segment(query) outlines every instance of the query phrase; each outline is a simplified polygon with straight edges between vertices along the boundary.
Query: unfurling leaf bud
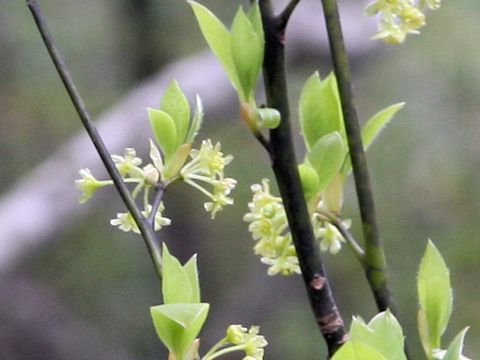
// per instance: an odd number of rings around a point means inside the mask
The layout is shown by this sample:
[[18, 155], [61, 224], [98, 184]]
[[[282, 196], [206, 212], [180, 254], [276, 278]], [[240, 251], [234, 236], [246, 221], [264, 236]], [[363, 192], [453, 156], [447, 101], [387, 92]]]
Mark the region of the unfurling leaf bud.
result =
[[165, 180], [169, 180], [177, 176], [180, 170], [186, 162], [191, 149], [191, 144], [187, 143], [180, 146], [168, 162], [165, 168], [164, 176]]
[[315, 170], [309, 165], [305, 164], [301, 164], [298, 168], [300, 176], [302, 186], [306, 199], [308, 200], [312, 198], [316, 195], [316, 191], [318, 188], [319, 183], [319, 179], [317, 174]]

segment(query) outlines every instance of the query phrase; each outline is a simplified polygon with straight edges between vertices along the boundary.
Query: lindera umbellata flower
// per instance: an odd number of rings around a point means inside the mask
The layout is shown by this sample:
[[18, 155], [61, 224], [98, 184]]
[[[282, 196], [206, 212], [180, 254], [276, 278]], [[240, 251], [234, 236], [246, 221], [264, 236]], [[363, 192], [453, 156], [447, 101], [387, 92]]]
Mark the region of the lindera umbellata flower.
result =
[[[197, 98], [197, 110], [191, 122], [189, 105], [177, 84], [172, 82], [159, 109], [149, 109], [150, 122], [162, 151], [150, 140], [150, 157], [152, 161], [144, 166], [133, 148], [127, 148], [124, 156], [114, 155], [112, 160], [93, 124], [52, 40], [35, 0], [27, 1], [51, 56], [85, 126], [125, 203], [132, 213], [121, 213], [111, 223], [125, 231], [141, 231], [162, 284], [163, 304], [150, 308], [157, 335], [170, 351], [169, 360], [200, 360], [198, 335], [208, 314], [209, 304], [201, 302], [196, 256], [183, 265], [171, 254], [164, 243], [162, 251], [152, 232], [171, 222], [161, 214], [165, 207], [161, 201], [164, 190], [176, 181], [184, 181], [206, 194], [212, 200], [204, 206], [213, 216], [224, 206], [232, 203], [228, 197], [236, 182], [224, 176], [223, 169], [232, 159], [220, 152], [220, 145], [205, 139], [199, 151], [190, 149], [202, 119], [201, 103]], [[316, 238], [321, 238], [320, 249], [337, 253], [343, 241], [349, 242], [348, 221], [340, 218], [343, 199], [343, 184], [351, 169], [350, 154], [354, 164], [355, 176], [362, 165], [357, 156], [364, 157], [360, 144], [367, 148], [382, 128], [404, 104], [394, 105], [379, 112], [367, 122], [360, 134], [354, 125], [358, 125], [356, 111], [345, 111], [351, 155], [345, 148], [346, 139], [335, 78], [330, 76], [324, 82], [315, 73], [306, 84], [300, 102], [300, 119], [306, 150], [304, 161], [298, 166], [304, 194], [300, 191], [294, 161], [287, 161], [294, 176], [277, 176], [286, 203], [293, 198], [283, 191], [285, 185], [295, 187], [294, 196], [300, 196], [301, 207], [288, 208], [288, 218], [308, 224], [302, 195], [307, 201]], [[368, 277], [373, 273], [372, 289], [381, 312], [367, 323], [360, 318], [354, 318], [349, 336], [344, 330], [343, 321], [332, 298], [320, 257], [313, 253], [304, 254], [304, 249], [313, 249], [309, 225], [303, 233], [292, 226], [296, 240], [304, 234], [308, 241], [297, 246], [316, 319], [327, 343], [330, 358], [334, 360], [366, 359], [371, 360], [407, 360], [402, 327], [388, 308], [393, 306], [386, 283], [386, 267], [380, 241], [373, 236], [365, 241], [366, 251], [357, 252]], [[419, 300], [418, 324], [421, 343], [428, 360], [468, 360], [462, 353], [464, 338], [468, 328], [461, 330], [446, 349], [441, 342], [452, 312], [452, 294], [448, 269], [433, 243], [429, 242], [419, 268], [417, 285]], [[252, 186], [254, 196], [245, 219], [272, 272], [294, 273], [296, 265], [282, 201], [271, 193], [268, 180], [264, 179], [261, 184]], [[242, 114], [253, 130], [264, 121], [261, 111], [254, 107], [253, 86], [258, 76], [258, 54], [252, 57], [244, 48], [252, 40], [254, 54], [263, 39], [257, 3], [254, 7], [248, 15], [240, 10], [232, 27], [231, 38], [221, 60], [232, 60], [235, 72], [227, 66], [241, 101]], [[212, 347], [201, 360], [212, 360], [231, 352], [240, 351], [245, 354], [243, 360], [262, 360], [266, 343], [257, 326], [230, 325], [225, 337]], [[347, 89], [351, 87], [336, 0], [323, 0], [323, 4], [335, 70], [339, 76], [344, 107], [355, 109], [353, 98]], [[372, 13], [391, 11], [391, 24], [396, 25], [395, 15], [407, 25], [397, 34], [395, 27], [385, 29], [384, 39], [388, 41], [404, 41], [404, 33], [414, 32], [425, 23], [420, 9], [425, 6], [437, 8], [441, 2], [433, 0], [414, 1], [384, 0]], [[278, 16], [274, 16], [269, 2], [261, 3], [267, 30], [277, 30], [275, 42], [283, 38], [286, 25], [298, 1], [292, 0]], [[82, 169], [76, 184], [82, 191], [81, 202], [88, 200], [98, 189], [112, 182], [97, 180], [88, 169]], [[197, 6], [199, 21], [207, 38], [215, 41], [226, 33], [218, 32], [218, 20]], [[275, 151], [283, 144], [291, 148], [288, 142], [278, 142], [273, 135], [270, 142], [264, 144], [270, 155], [285, 155]], [[368, 171], [364, 172], [362, 185], [356, 187], [369, 197]], [[375, 221], [365, 222], [365, 237], [375, 233]], [[134, 200], [143, 191], [143, 217]], [[283, 65], [283, 53], [274, 51], [272, 55]], [[153, 206], [149, 202], [149, 190], [157, 192]], [[280, 103], [287, 101], [286, 91], [280, 90]], [[214, 187], [211, 193], [197, 182], [205, 183]], [[125, 183], [136, 184], [131, 195]], [[268, 91], [279, 82], [267, 82], [266, 87]], [[406, 4], [414, 7], [394, 8], [395, 4]], [[365, 201], [373, 215], [373, 202]], [[271, 112], [275, 119], [275, 110], [267, 108], [265, 113]], [[267, 75], [274, 70], [265, 65]], [[272, 78], [285, 79], [282, 74]]]
[[[110, 224], [113, 226], [118, 226], [119, 229], [126, 232], [132, 231], [137, 234], [141, 234], [136, 223], [131, 214], [127, 212], [128, 213], [118, 213], [116, 218], [110, 220]], [[157, 231], [163, 227], [171, 224], [171, 220], [168, 218], [162, 216], [162, 212], [165, 210], [164, 205], [162, 201], [155, 215], [154, 220], [154, 230]], [[149, 204], [146, 210], [141, 213], [146, 217], [150, 215], [153, 207]]]
[[[340, 218], [343, 202], [343, 188], [351, 169], [341, 107], [335, 75], [330, 75], [323, 80], [315, 72], [305, 83], [299, 102], [299, 119], [306, 150], [304, 161], [299, 166], [299, 172], [316, 240], [320, 243], [320, 251], [337, 254], [346, 240], [340, 231], [332, 223], [332, 219]], [[256, 242], [254, 252], [261, 257], [261, 262], [268, 265], [268, 275], [278, 274], [287, 275], [301, 273], [281, 198], [271, 194], [269, 180], [263, 179], [261, 184], [252, 185], [253, 199], [248, 205], [249, 211], [243, 219], [250, 224], [248, 228]], [[399, 103], [380, 111], [367, 121], [362, 130], [362, 139], [366, 150], [404, 104]], [[339, 219], [337, 224], [348, 230], [351, 224], [349, 219]]]
[[[236, 180], [232, 178], [226, 178], [224, 175], [224, 169], [234, 158], [230, 155], [224, 156], [222, 152], [220, 142], [213, 146], [210, 139], [203, 141], [200, 150], [193, 149], [190, 153], [191, 160], [181, 169], [180, 174], [184, 182], [196, 188], [209, 197], [211, 201], [205, 203], [204, 207], [207, 212], [211, 213], [212, 220], [218, 211], [220, 211], [224, 206], [233, 204], [233, 199], [228, 196], [237, 184]], [[213, 191], [211, 192], [205, 189], [200, 183], [211, 185]]]
[[259, 326], [252, 326], [248, 329], [241, 325], [230, 325], [227, 329], [226, 336], [211, 348], [206, 355], [201, 358], [201, 360], [212, 360], [218, 357], [234, 352], [242, 352], [246, 355], [241, 360], [262, 360], [264, 355], [264, 349], [268, 344], [268, 343], [263, 336], [259, 334]]
[[[126, 148], [123, 155], [110, 155], [124, 182], [133, 185], [132, 196], [135, 200], [143, 191], [143, 206], [142, 215], [147, 219], [151, 219], [154, 232], [171, 224], [171, 220], [162, 215], [165, 208], [163, 201], [156, 203], [155, 208], [150, 199], [150, 192], [164, 191], [173, 183], [182, 181], [205, 194], [210, 199], [204, 205], [205, 210], [210, 213], [212, 219], [225, 206], [234, 204], [229, 195], [236, 185], [236, 180], [225, 176], [224, 170], [233, 159], [233, 155], [224, 155], [218, 142], [214, 146], [210, 139], [203, 140], [199, 149], [192, 148], [192, 144], [200, 128], [203, 118], [201, 99], [197, 97], [195, 113], [190, 121], [190, 108], [187, 100], [177, 83], [173, 81], [169, 86], [162, 100], [160, 109], [148, 109], [150, 123], [159, 146], [150, 138], [149, 163], [143, 166], [144, 162], [137, 154], [135, 148]], [[169, 360], [198, 360], [200, 342], [197, 337], [208, 315], [209, 304], [201, 302], [196, 255], [183, 266], [168, 250], [167, 246], [163, 243], [161, 255], [161, 265], [163, 304], [151, 307], [151, 315], [158, 337], [170, 351]], [[230, 352], [243, 351], [247, 360], [263, 360], [264, 347], [268, 344], [262, 336], [258, 334], [258, 327], [252, 327], [247, 332], [242, 326], [236, 330], [242, 336], [238, 342], [232, 342], [226, 337], [210, 350], [202, 359], [213, 359]], [[76, 185], [82, 192], [80, 199], [82, 203], [90, 199], [97, 189], [114, 183], [110, 180], [100, 181], [95, 178], [88, 169], [83, 169], [79, 171], [82, 178], [76, 181]], [[110, 224], [125, 232], [141, 233], [139, 227], [131, 213], [117, 213], [116, 218], [110, 220]]]
[[[126, 184], [132, 185], [132, 198], [137, 199], [143, 192], [143, 206], [142, 215], [147, 218], [152, 217], [155, 231], [171, 224], [171, 220], [162, 215], [165, 208], [163, 202], [158, 203], [155, 210], [150, 198], [153, 192], [163, 191], [176, 182], [182, 181], [205, 194], [209, 199], [204, 205], [205, 210], [214, 218], [223, 207], [234, 204], [230, 195], [237, 183], [235, 179], [226, 177], [224, 173], [225, 168], [233, 159], [233, 155], [224, 155], [218, 142], [214, 146], [210, 139], [202, 141], [200, 149], [192, 149], [192, 144], [197, 135], [203, 120], [203, 111], [201, 99], [197, 96], [195, 109], [192, 119], [190, 115], [190, 106], [177, 81], [172, 81], [165, 92], [159, 109], [148, 108], [150, 123], [159, 147], [154, 141], [150, 140], [149, 162], [143, 166], [144, 162], [137, 154], [134, 148], [126, 148], [123, 155], [113, 154], [111, 158]], [[80, 170], [81, 179], [76, 180], [76, 185], [82, 192], [79, 201], [83, 203], [90, 199], [99, 188], [113, 184], [112, 180], [97, 180], [88, 169]], [[139, 229], [131, 214], [127, 213], [118, 213], [116, 218], [110, 220], [110, 224], [125, 232], [140, 233]], [[156, 215], [151, 215], [154, 210]]]
[[404, 42], [408, 34], [419, 34], [419, 29], [426, 25], [424, 9], [427, 8], [434, 10], [440, 8], [441, 0], [377, 0], [369, 5], [365, 10], [367, 15], [372, 16], [379, 14], [381, 18], [378, 32], [373, 38], [382, 40], [389, 44], [399, 44]]
[[269, 266], [268, 275], [275, 275], [279, 273], [283, 275], [288, 275], [296, 273], [300, 273], [300, 269], [294, 246], [288, 228], [288, 223], [281, 198], [274, 196], [270, 193], [269, 179], [263, 179], [261, 184], [255, 184], [250, 187], [253, 193], [253, 199], [248, 205], [250, 212], [244, 216], [244, 221], [251, 223], [248, 228], [256, 242], [254, 249], [254, 253], [261, 256], [261, 262]]
[[75, 181], [77, 187], [82, 193], [78, 201], [82, 204], [89, 200], [99, 188], [110, 185], [113, 183], [111, 180], [106, 180], [100, 181], [95, 178], [92, 174], [90, 170], [86, 168], [79, 170], [80, 177], [82, 178]]

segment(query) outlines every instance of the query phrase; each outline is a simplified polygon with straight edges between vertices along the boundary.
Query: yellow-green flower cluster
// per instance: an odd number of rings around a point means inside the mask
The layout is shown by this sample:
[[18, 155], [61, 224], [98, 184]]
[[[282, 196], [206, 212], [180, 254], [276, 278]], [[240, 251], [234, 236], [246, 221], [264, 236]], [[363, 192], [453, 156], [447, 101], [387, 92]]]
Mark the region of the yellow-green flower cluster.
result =
[[[140, 234], [140, 231], [131, 213], [118, 213], [116, 218], [110, 220], [110, 224], [113, 226], [118, 226], [119, 229], [126, 232], [132, 231], [135, 233]], [[161, 203], [155, 215], [154, 228], [155, 232], [159, 230], [163, 227], [171, 224], [171, 220], [168, 218], [162, 216], [162, 212], [164, 211], [164, 207], [163, 203]], [[146, 218], [151, 214], [152, 210], [152, 206], [148, 205], [146, 210], [142, 211], [142, 213]]]
[[[248, 203], [249, 211], [244, 217], [244, 221], [249, 223], [248, 229], [256, 243], [254, 247], [255, 254], [260, 255], [262, 263], [269, 265], [268, 274], [273, 275], [279, 274], [286, 275], [300, 273], [299, 263], [289, 230], [288, 222], [281, 198], [271, 194], [269, 180], [264, 178], [261, 184], [255, 184], [250, 187], [253, 193], [252, 201]], [[328, 219], [321, 214], [324, 210], [321, 200], [318, 207], [310, 214], [315, 237], [319, 243], [321, 251], [335, 254], [339, 252], [345, 240], [343, 236], [335, 226], [328, 222]], [[350, 228], [350, 221], [346, 220], [341, 223], [346, 228]]]
[[[233, 159], [232, 155], [225, 156], [221, 151], [221, 146], [219, 142], [214, 146], [209, 138], [203, 141], [200, 150], [192, 149], [190, 153], [191, 160], [181, 169], [180, 174], [184, 182], [196, 188], [209, 197], [211, 201], [206, 202], [204, 205], [205, 210], [211, 214], [212, 220], [218, 211], [220, 211], [224, 206], [233, 204], [233, 199], [228, 196], [237, 184], [236, 179], [224, 177], [224, 169]], [[211, 185], [212, 191], [206, 189], [200, 183]]]
[[380, 14], [381, 18], [378, 32], [373, 39], [380, 39], [390, 44], [398, 44], [404, 42], [407, 34], [419, 34], [419, 29], [426, 25], [424, 10], [427, 7], [433, 10], [440, 8], [441, 0], [377, 0], [367, 6], [366, 11], [367, 15], [372, 16]]
[[264, 353], [264, 349], [268, 344], [263, 335], [259, 335], [259, 326], [252, 326], [248, 329], [240, 325], [230, 325], [227, 330], [227, 334], [226, 338], [228, 342], [234, 345], [237, 350], [243, 350], [246, 356], [241, 360], [262, 360]]
[[288, 275], [295, 273], [300, 273], [297, 257], [288, 228], [288, 224], [285, 212], [281, 198], [274, 196], [270, 193], [269, 179], [263, 179], [261, 184], [255, 184], [250, 187], [253, 193], [253, 199], [248, 205], [250, 211], [244, 216], [244, 221], [251, 223], [248, 228], [252, 235], [253, 239], [257, 241], [254, 250], [256, 254], [261, 256], [261, 261], [269, 266], [268, 274], [273, 275], [277, 274]]
[[[325, 252], [329, 252], [334, 255], [338, 253], [341, 250], [342, 244], [346, 242], [345, 238], [343, 236], [337, 228], [326, 220], [320, 213], [316, 212], [312, 216], [312, 225], [314, 229], [315, 236], [320, 242], [320, 247], [321, 251]], [[347, 229], [351, 226], [351, 222], [348, 218], [347, 220], [342, 221], [343, 227]]]
[[[136, 198], [141, 191], [144, 191], [144, 201], [142, 214], [147, 218], [152, 211], [152, 206], [148, 202], [148, 196], [150, 189], [157, 185], [160, 175], [163, 170], [163, 164], [159, 158], [160, 154], [158, 149], [151, 140], [151, 149], [150, 154], [153, 164], [150, 163], [143, 167], [139, 167], [142, 163], [142, 159], [136, 156], [136, 152], [134, 148], [129, 148], [125, 149], [123, 156], [114, 154], [111, 157], [123, 179], [126, 183], [135, 185], [131, 195]], [[97, 180], [91, 173], [89, 169], [80, 169], [81, 178], [75, 181], [76, 185], [82, 192], [79, 200], [82, 204], [92, 197], [95, 191], [102, 187], [113, 184], [112, 180]], [[128, 211], [127, 213], [118, 213], [116, 218], [110, 220], [110, 224], [117, 227], [121, 230], [127, 232], [132, 231], [135, 233], [140, 233], [139, 229], [134, 219]], [[161, 202], [154, 218], [154, 229], [159, 230], [163, 227], [171, 224], [171, 220], [162, 216], [164, 206]]]
[[[149, 193], [159, 185], [164, 187], [176, 180], [182, 180], [208, 196], [210, 200], [203, 205], [206, 211], [210, 213], [212, 218], [225, 206], [233, 204], [233, 199], [228, 196], [237, 184], [236, 179], [224, 177], [224, 169], [234, 158], [230, 155], [224, 156], [219, 142], [214, 146], [209, 139], [203, 141], [200, 150], [192, 149], [189, 154], [191, 160], [184, 165], [182, 161], [180, 174], [167, 181], [164, 175], [167, 168], [164, 162], [162, 154], [154, 142], [150, 139], [150, 157], [152, 162], [142, 167], [142, 159], [137, 157], [135, 149], [127, 148], [123, 155], [111, 155], [112, 159], [125, 183], [134, 185], [132, 196], [135, 200], [142, 191], [143, 193], [143, 209], [142, 214], [146, 217], [150, 217], [152, 210], [152, 206], [149, 202]], [[82, 204], [92, 197], [96, 190], [102, 187], [114, 184], [111, 180], [97, 180], [88, 169], [80, 169], [81, 179], [76, 180], [76, 185], [82, 192], [79, 200]], [[110, 220], [110, 225], [118, 227], [121, 231], [139, 233], [139, 229], [131, 214], [127, 213], [118, 213], [116, 218]], [[170, 219], [161, 216], [165, 206], [161, 203], [154, 217], [154, 229], [159, 230], [171, 223]], [[205, 183], [211, 185], [212, 191], [207, 191], [200, 183]]]

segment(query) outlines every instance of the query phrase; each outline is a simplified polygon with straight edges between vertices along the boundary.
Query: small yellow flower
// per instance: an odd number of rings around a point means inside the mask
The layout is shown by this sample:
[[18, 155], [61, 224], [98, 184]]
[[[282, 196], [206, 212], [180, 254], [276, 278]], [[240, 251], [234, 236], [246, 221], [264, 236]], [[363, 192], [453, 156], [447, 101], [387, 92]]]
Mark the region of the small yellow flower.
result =
[[118, 170], [123, 177], [128, 176], [135, 176], [138, 172], [138, 166], [142, 164], [142, 159], [136, 157], [136, 152], [134, 148], [126, 148], [123, 156], [113, 154], [111, 157], [116, 165]]
[[[112, 226], [118, 226], [119, 229], [125, 232], [133, 231], [135, 233], [139, 235], [140, 231], [132, 215], [128, 212], [129, 213], [118, 213], [116, 218], [109, 221]], [[163, 227], [171, 224], [171, 220], [162, 216], [162, 212], [164, 211], [164, 206], [162, 201], [155, 216], [155, 221], [154, 230], [157, 231]], [[142, 211], [142, 214], [147, 217], [148, 217], [152, 210], [152, 206], [148, 204], [147, 210]]]
[[261, 255], [261, 262], [269, 266], [268, 271], [269, 276], [278, 274], [289, 275], [301, 272], [296, 254], [288, 228], [288, 223], [282, 201], [280, 197], [273, 196], [270, 192], [269, 179], [263, 179], [261, 184], [255, 184], [250, 187], [253, 193], [252, 201], [248, 204], [249, 212], [243, 216], [244, 221], [249, 223], [248, 229], [252, 235], [253, 239], [257, 242], [254, 247], [255, 254]]
[[[233, 199], [228, 196], [235, 187], [237, 183], [236, 179], [224, 177], [224, 168], [232, 161], [233, 156], [229, 155], [225, 156], [221, 151], [221, 146], [218, 142], [214, 147], [210, 139], [203, 141], [200, 149], [191, 149], [190, 154], [191, 160], [180, 170], [180, 174], [184, 182], [196, 188], [211, 199], [204, 203], [204, 209], [211, 214], [211, 218], [214, 219], [218, 211], [222, 210], [225, 206], [233, 204]], [[200, 185], [201, 182], [212, 186], [212, 191], [207, 190], [204, 186]]]
[[92, 174], [90, 170], [86, 168], [79, 170], [79, 173], [82, 178], [75, 181], [76, 186], [82, 191], [79, 201], [82, 204], [89, 200], [98, 189], [105, 186], [112, 184], [112, 181], [108, 180], [102, 181], [97, 180]]
[[230, 325], [227, 330], [227, 341], [234, 345], [244, 345], [244, 351], [246, 356], [242, 360], [262, 360], [264, 353], [264, 349], [268, 344], [263, 335], [259, 335], [259, 326], [252, 326], [247, 331], [247, 328], [240, 325]]
[[398, 44], [404, 42], [407, 34], [419, 34], [419, 29], [426, 25], [424, 9], [426, 7], [434, 10], [440, 7], [441, 0], [377, 0], [366, 7], [365, 11], [368, 16], [373, 16], [380, 13], [381, 17], [378, 33], [373, 38], [382, 40], [390, 44]]

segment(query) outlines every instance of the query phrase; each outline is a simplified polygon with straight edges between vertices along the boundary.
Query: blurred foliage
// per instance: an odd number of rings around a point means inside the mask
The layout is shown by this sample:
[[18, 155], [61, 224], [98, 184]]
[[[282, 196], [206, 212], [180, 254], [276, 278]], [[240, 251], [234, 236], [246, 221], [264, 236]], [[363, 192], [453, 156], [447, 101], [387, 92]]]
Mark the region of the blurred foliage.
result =
[[[366, 119], [383, 107], [403, 100], [408, 104], [368, 153], [381, 227], [391, 271], [391, 278], [407, 336], [416, 338], [416, 309], [415, 280], [418, 263], [428, 237], [434, 239], [451, 270], [455, 297], [454, 310], [448, 340], [466, 324], [472, 325], [466, 341], [466, 354], [474, 358], [480, 353], [480, 292], [477, 287], [480, 251], [480, 172], [480, 100], [480, 47], [478, 43], [480, 3], [476, 0], [444, 2], [442, 10], [431, 14], [421, 36], [409, 38], [404, 46], [384, 48], [354, 64], [355, 91], [361, 118]], [[204, 341], [207, 346], [222, 336], [222, 327], [230, 323], [259, 324], [268, 341], [267, 359], [316, 359], [325, 351], [310, 314], [299, 278], [267, 278], [265, 268], [251, 252], [252, 242], [241, 219], [250, 196], [249, 185], [270, 174], [266, 156], [238, 120], [237, 110], [233, 108], [229, 119], [209, 119], [200, 136], [223, 141], [225, 152], [235, 154], [231, 175], [240, 181], [236, 194], [236, 206], [225, 210], [213, 224], [202, 208], [202, 198], [180, 185], [166, 195], [167, 214], [175, 223], [160, 233], [183, 261], [198, 250], [204, 299], [212, 303], [211, 317], [205, 329]], [[106, 341], [125, 347], [140, 360], [165, 358], [149, 319], [148, 306], [160, 303], [160, 289], [141, 240], [109, 228], [108, 221], [122, 205], [112, 191], [104, 197], [109, 206], [96, 209], [86, 218], [67, 225], [50, 245], [30, 257], [18, 271], [26, 272], [37, 282], [53, 288], [73, 314], [100, 330]], [[129, 0], [65, 1], [44, 0], [42, 5], [74, 76], [93, 114], [97, 114], [111, 105], [144, 75], [168, 62], [202, 49], [204, 45], [187, 4], [175, 0], [147, 1], [148, 42], [138, 44], [146, 36]], [[65, 139], [79, 129], [79, 123], [32, 24], [31, 17], [22, 1], [0, 0], [0, 152], [3, 158], [0, 170], [0, 188], [6, 191], [19, 177], [51, 154]], [[346, 249], [336, 257], [325, 256], [332, 284], [345, 319], [356, 313], [369, 320], [376, 311], [362, 274], [351, 253]], [[307, 64], [290, 70], [292, 109], [296, 109], [298, 94], [303, 83], [318, 65], [323, 76], [330, 71], [327, 64]], [[225, 21], [232, 17], [236, 2], [202, 1]], [[354, 192], [350, 185], [345, 216], [354, 218], [354, 233], [360, 236]], [[146, 53], [150, 58], [144, 71], [137, 69]], [[413, 347], [420, 349], [418, 342], [411, 341]]]

